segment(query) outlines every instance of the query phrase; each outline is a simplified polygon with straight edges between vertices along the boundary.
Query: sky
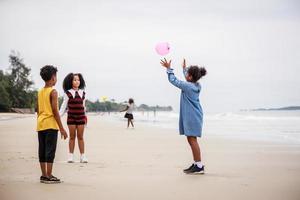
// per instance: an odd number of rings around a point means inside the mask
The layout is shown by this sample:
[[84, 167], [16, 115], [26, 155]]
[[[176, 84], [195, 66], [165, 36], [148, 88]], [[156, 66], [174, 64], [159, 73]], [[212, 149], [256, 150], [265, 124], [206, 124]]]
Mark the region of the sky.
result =
[[0, 0], [0, 70], [7, 70], [9, 66], [8, 57], [12, 50], [19, 52], [26, 65], [32, 68], [31, 78], [35, 83], [34, 88], [44, 87], [39, 74], [40, 68], [48, 63], [58, 67], [58, 81], [56, 87], [62, 96], [62, 80], [70, 72], [83, 73], [87, 86], [86, 91], [89, 99], [95, 100], [104, 95], [121, 103], [132, 97], [137, 105], [144, 103], [151, 105], [172, 106], [178, 111], [181, 91], [169, 84], [165, 70], [159, 63], [161, 58], [154, 49], [157, 42], [169, 42], [171, 49], [166, 58], [171, 60], [176, 76], [180, 79], [184, 79], [181, 66], [182, 59], [186, 58], [188, 64], [203, 66], [207, 69], [207, 75], [200, 80], [202, 87], [200, 100], [205, 112], [228, 112], [252, 108], [300, 105], [300, 2], [296, 0], [235, 0], [221, 1], [187, 0], [183, 1], [175, 0], [125, 0], [53, 0], [49, 1], [33, 0]]

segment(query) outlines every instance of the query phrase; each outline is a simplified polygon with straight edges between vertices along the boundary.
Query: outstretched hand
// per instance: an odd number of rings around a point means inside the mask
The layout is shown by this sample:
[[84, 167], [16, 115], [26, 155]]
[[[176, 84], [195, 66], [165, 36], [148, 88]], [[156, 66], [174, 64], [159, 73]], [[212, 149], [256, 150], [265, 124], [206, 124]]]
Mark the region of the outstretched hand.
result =
[[186, 67], [186, 61], [184, 57], [182, 65], [183, 69], [187, 68]]
[[170, 68], [171, 64], [171, 60], [168, 62], [166, 59], [167, 58], [161, 59], [160, 65], [161, 64], [163, 67], [167, 68]]

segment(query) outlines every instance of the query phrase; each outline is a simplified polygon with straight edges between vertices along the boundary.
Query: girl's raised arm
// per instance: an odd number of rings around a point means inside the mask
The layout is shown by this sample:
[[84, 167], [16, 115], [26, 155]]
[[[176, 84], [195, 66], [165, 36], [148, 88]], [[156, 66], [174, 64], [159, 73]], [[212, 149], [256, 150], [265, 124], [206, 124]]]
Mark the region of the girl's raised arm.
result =
[[187, 76], [187, 72], [188, 70], [186, 66], [186, 61], [184, 58], [183, 61], [182, 66], [183, 70], [183, 74], [185, 78]]
[[[189, 86], [189, 85], [186, 81], [182, 81], [176, 78], [176, 76], [174, 74], [173, 69], [171, 69], [171, 59], [169, 62], [164, 58], [165, 59], [160, 61], [161, 65], [167, 69], [168, 79], [170, 83], [179, 88], [183, 90], [186, 90]], [[185, 65], [185, 61], [184, 59], [184, 63]]]
[[182, 90], [187, 90], [189, 86], [188, 82], [177, 79], [177, 78], [174, 73], [173, 70], [174, 69], [168, 68], [167, 70], [168, 78], [169, 82], [176, 87], [180, 88]]

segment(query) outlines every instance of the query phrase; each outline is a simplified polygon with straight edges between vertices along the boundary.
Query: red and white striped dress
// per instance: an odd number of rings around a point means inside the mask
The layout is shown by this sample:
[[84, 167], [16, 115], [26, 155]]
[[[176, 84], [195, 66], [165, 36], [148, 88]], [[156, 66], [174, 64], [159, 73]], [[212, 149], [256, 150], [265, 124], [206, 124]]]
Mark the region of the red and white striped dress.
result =
[[67, 106], [68, 112], [67, 124], [70, 125], [84, 125], [86, 122], [85, 109], [83, 103], [85, 98], [85, 94], [84, 90], [81, 98], [77, 90], [75, 93], [75, 97], [70, 93], [72, 92], [67, 91], [66, 93], [69, 99], [68, 102]]

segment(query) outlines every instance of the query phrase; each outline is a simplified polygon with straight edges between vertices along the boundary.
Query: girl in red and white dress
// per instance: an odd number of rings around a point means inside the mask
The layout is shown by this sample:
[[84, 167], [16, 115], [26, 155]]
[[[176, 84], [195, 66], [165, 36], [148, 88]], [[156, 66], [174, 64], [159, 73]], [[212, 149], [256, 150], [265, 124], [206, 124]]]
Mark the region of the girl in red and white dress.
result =
[[81, 163], [86, 163], [89, 161], [85, 155], [84, 134], [84, 130], [87, 119], [85, 113], [86, 108], [85, 107], [85, 92], [84, 90], [85, 86], [85, 82], [82, 75], [79, 73], [75, 74], [70, 72], [65, 78], [63, 84], [63, 88], [65, 93], [62, 105], [60, 109], [60, 113], [61, 117], [67, 111], [68, 116], [67, 119], [67, 123], [69, 130], [69, 151], [68, 162], [73, 164], [74, 160], [74, 156], [75, 140], [77, 137], [79, 149], [81, 155], [80, 160]]

